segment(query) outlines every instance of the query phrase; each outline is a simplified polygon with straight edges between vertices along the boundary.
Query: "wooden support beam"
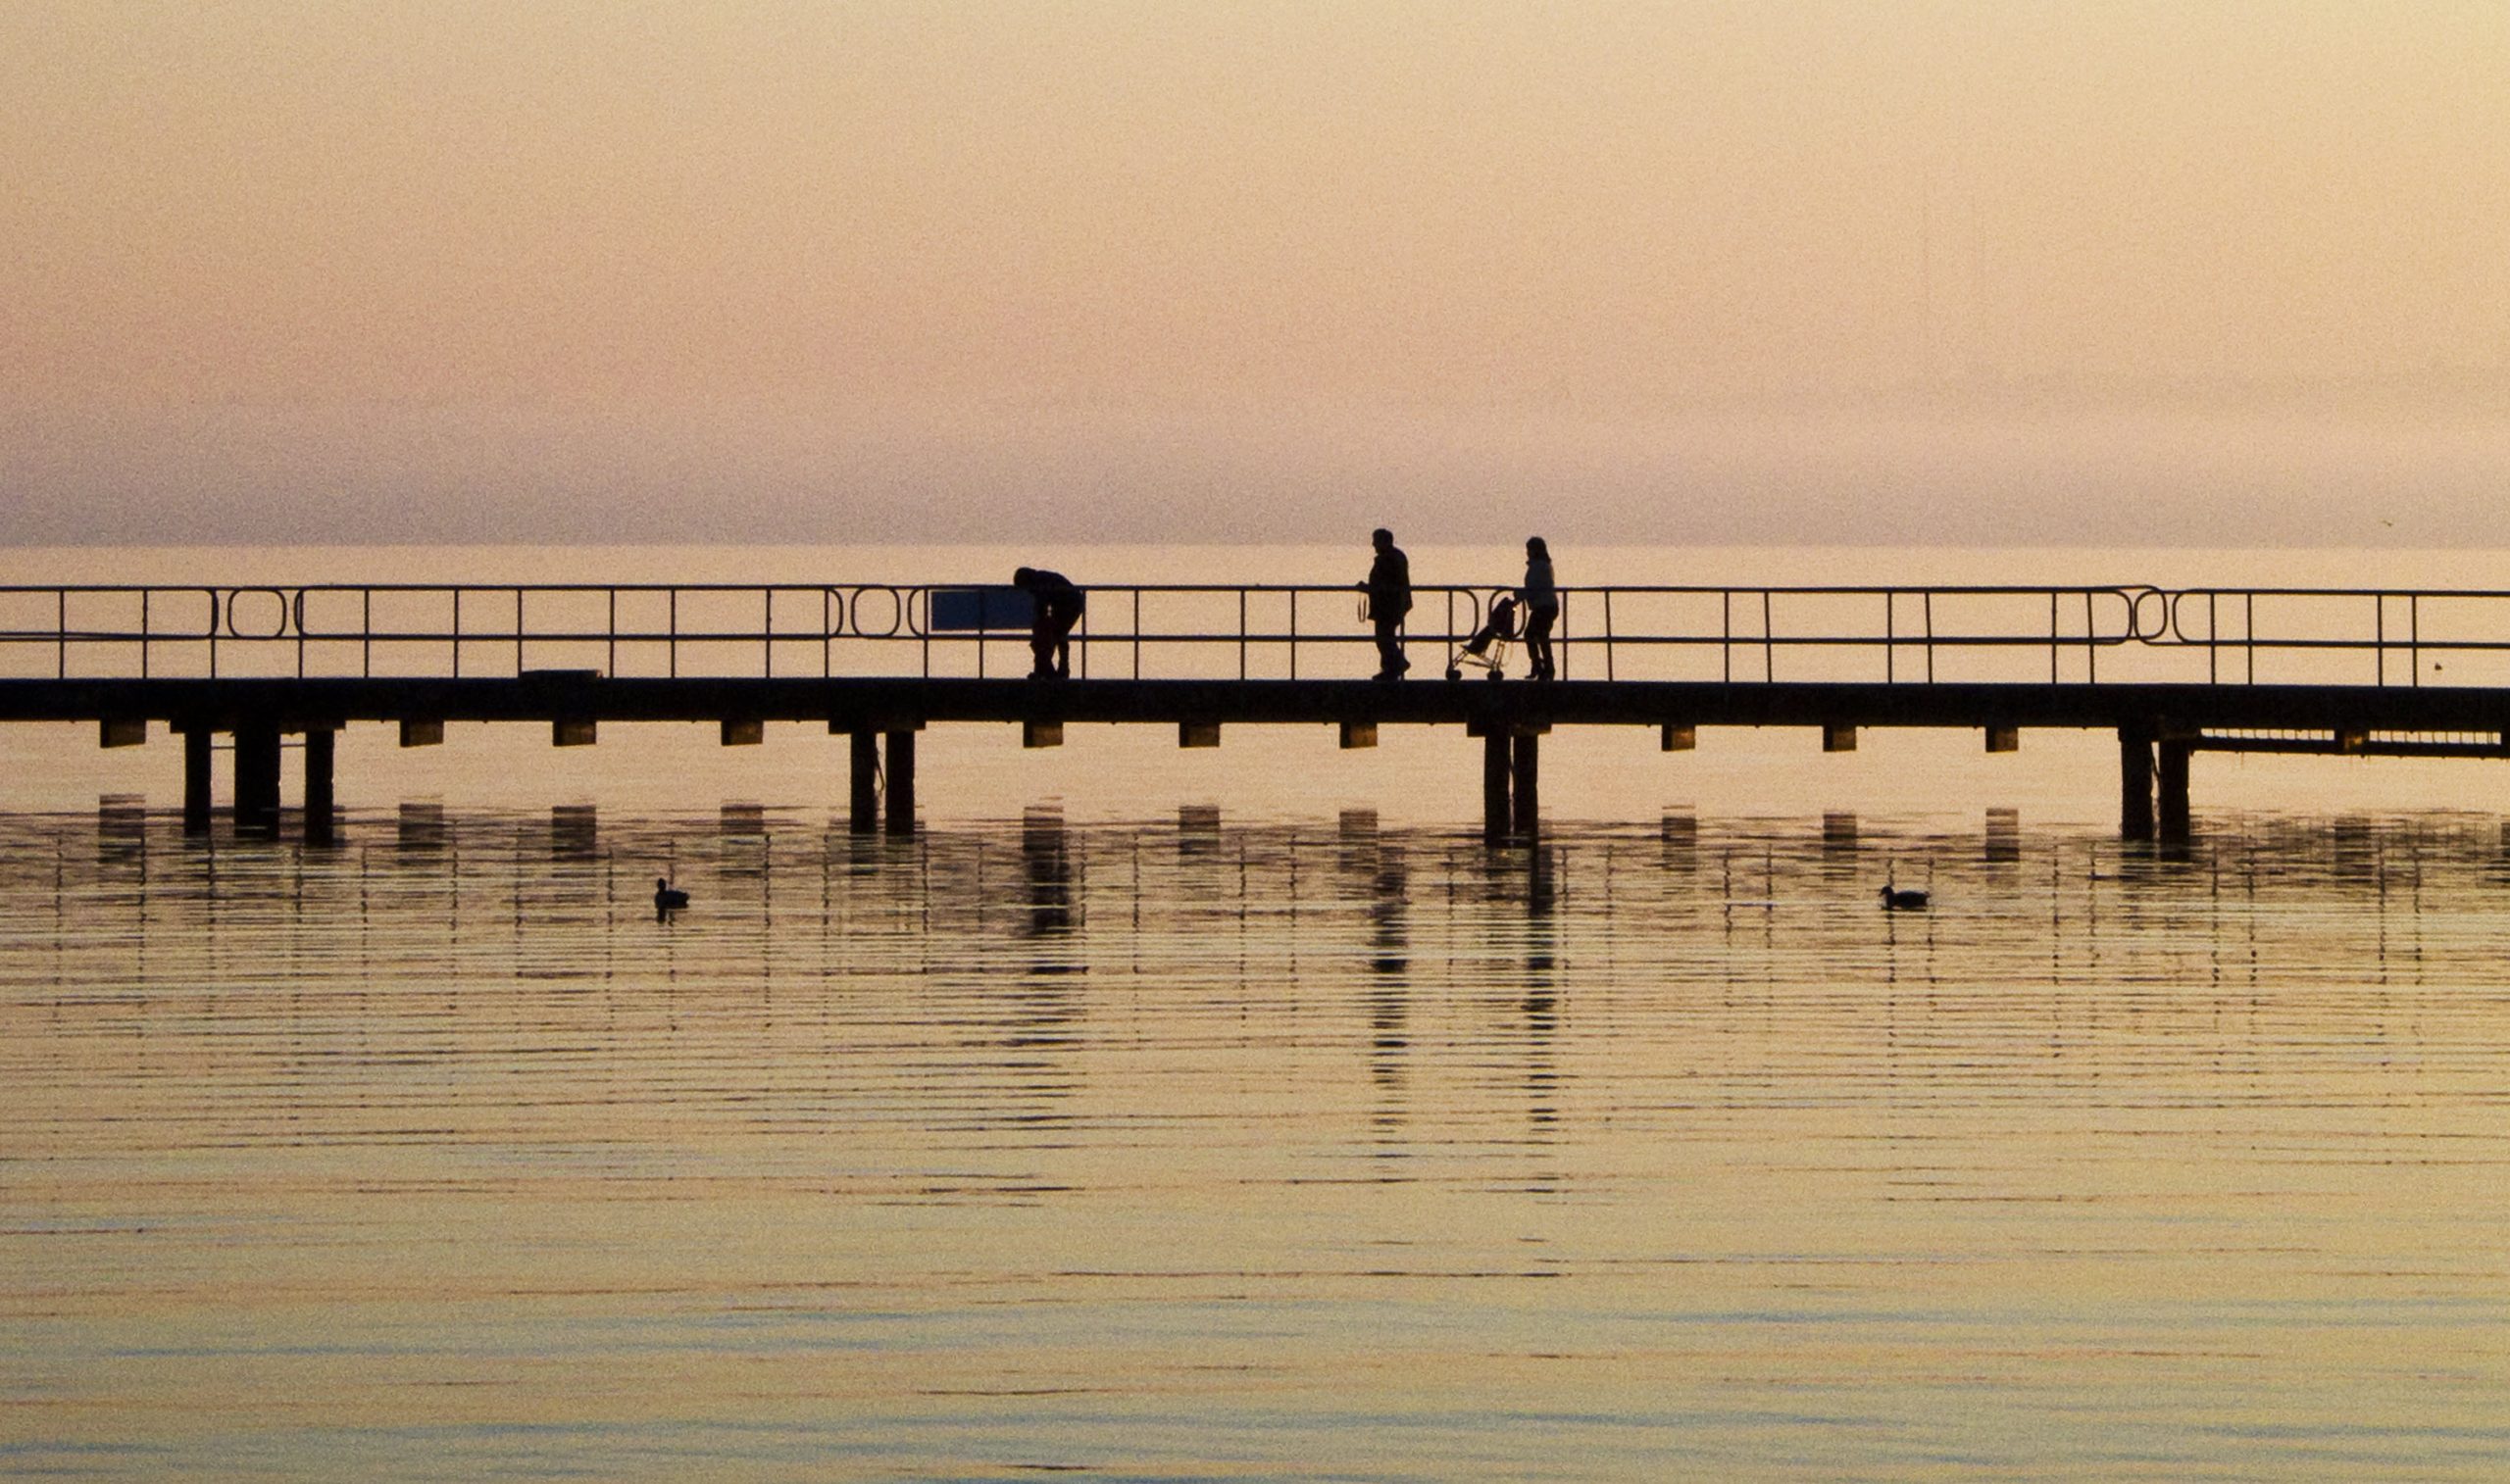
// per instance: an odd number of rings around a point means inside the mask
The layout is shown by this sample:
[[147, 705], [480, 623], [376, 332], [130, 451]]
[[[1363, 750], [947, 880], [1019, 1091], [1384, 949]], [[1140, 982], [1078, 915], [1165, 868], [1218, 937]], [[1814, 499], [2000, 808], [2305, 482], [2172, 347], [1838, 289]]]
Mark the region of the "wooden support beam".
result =
[[1221, 745], [1221, 723], [1214, 721], [1181, 721], [1179, 725], [1179, 746], [1185, 749], [1216, 748]]
[[915, 829], [916, 794], [916, 731], [909, 728], [888, 730], [885, 735], [886, 827], [891, 835], [910, 835]]
[[1538, 830], [1539, 735], [1528, 731], [1513, 738], [1512, 773], [1514, 829], [1519, 835], [1531, 837]]
[[1682, 723], [1667, 722], [1662, 724], [1661, 731], [1660, 750], [1666, 752], [1688, 751], [1696, 748], [1696, 731], [1693, 725]]
[[1483, 752], [1482, 781], [1484, 840], [1492, 844], [1504, 843], [1510, 824], [1512, 739], [1503, 731], [1493, 729], [1482, 736]]
[[202, 835], [209, 832], [212, 818], [213, 760], [214, 734], [205, 727], [195, 726], [183, 732], [184, 764], [183, 828], [186, 835]]
[[595, 745], [597, 738], [596, 722], [589, 718], [562, 718], [553, 722], [552, 738], [554, 746], [563, 748]]
[[720, 722], [720, 740], [722, 746], [757, 746], [763, 743], [763, 722], [755, 718], [723, 718]]
[[304, 740], [303, 831], [308, 844], [331, 844], [336, 840], [335, 776], [336, 729], [326, 726], [313, 726], [306, 731]]
[[101, 748], [112, 749], [144, 745], [147, 740], [148, 724], [145, 718], [126, 718], [107, 717], [100, 720], [99, 741]]
[[399, 723], [399, 745], [404, 748], [410, 748], [442, 745], [444, 737], [444, 721], [436, 718], [404, 718]]
[[276, 725], [265, 723], [237, 728], [232, 754], [234, 813], [237, 828], [254, 832], [276, 832], [280, 806], [279, 787], [281, 737]]
[[850, 754], [849, 826], [853, 833], [872, 833], [878, 828], [878, 802], [879, 743], [878, 733], [868, 730], [856, 730], [849, 734]]
[[1857, 728], [1852, 725], [1825, 723], [1822, 728], [1822, 750], [1826, 753], [1841, 753], [1857, 751]]
[[2185, 840], [2190, 834], [2189, 765], [2192, 748], [2187, 739], [2166, 738], [2158, 744], [2158, 764], [2156, 775], [2158, 790], [2158, 832], [2164, 840]]
[[2150, 839], [2155, 831], [2154, 801], [2154, 759], [2148, 733], [2139, 729], [2122, 727], [2119, 732], [2122, 793], [2121, 802], [2121, 835], [2133, 839]]
[[1346, 720], [1339, 723], [1339, 747], [1345, 750], [1372, 748], [1378, 746], [1378, 724], [1374, 721], [1362, 721]]
[[1027, 749], [1056, 748], [1063, 745], [1064, 737], [1063, 721], [1058, 720], [1027, 720], [1022, 722], [1022, 746]]
[[1985, 751], [1990, 754], [2016, 753], [2019, 749], [2019, 728], [2007, 725], [1989, 725], [1984, 730]]

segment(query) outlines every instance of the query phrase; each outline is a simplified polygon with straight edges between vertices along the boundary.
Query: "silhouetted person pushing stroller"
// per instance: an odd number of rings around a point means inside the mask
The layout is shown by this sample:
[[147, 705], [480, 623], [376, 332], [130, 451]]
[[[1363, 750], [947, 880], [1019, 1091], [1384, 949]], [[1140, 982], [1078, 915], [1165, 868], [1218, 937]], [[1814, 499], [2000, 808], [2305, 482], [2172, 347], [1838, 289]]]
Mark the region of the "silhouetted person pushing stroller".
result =
[[1399, 679], [1410, 667], [1403, 653], [1402, 631], [1404, 620], [1413, 603], [1407, 556], [1395, 546], [1389, 529], [1378, 528], [1371, 534], [1376, 557], [1363, 587], [1368, 594], [1368, 616], [1373, 624], [1381, 668], [1374, 678], [1384, 682]]
[[1029, 594], [1032, 606], [1031, 647], [1035, 662], [1029, 678], [1069, 678], [1070, 634], [1085, 611], [1085, 596], [1081, 589], [1058, 572], [1022, 567], [1013, 573], [1012, 585]]
[[1544, 681], [1556, 678], [1550, 634], [1560, 613], [1560, 600], [1545, 540], [1537, 536], [1526, 541], [1527, 569], [1523, 586], [1518, 590], [1526, 611], [1524, 641], [1530, 668], [1530, 679]]

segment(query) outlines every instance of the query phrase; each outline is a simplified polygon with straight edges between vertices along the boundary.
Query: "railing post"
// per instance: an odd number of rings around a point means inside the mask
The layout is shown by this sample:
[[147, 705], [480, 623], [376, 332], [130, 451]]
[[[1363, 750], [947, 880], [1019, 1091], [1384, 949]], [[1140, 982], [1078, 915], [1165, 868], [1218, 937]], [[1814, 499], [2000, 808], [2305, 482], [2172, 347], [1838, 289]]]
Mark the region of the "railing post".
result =
[[1612, 607], [1612, 589], [1608, 587], [1603, 590], [1605, 659], [1607, 669], [1607, 682], [1617, 680], [1617, 668], [1615, 657], [1615, 630]]
[[143, 679], [150, 677], [150, 607], [151, 589], [143, 588], [141, 592], [140, 655], [140, 674]]
[[1288, 646], [1288, 678], [1294, 681], [1297, 677], [1298, 609], [1298, 589], [1294, 586], [1289, 590]]
[[525, 644], [525, 589], [519, 585], [514, 589], [517, 676], [521, 675], [527, 668]]
[[1885, 604], [1885, 685], [1895, 683], [1895, 614], [1896, 606], [1893, 592], [1886, 588], [1882, 594]]
[[1934, 639], [1932, 618], [1932, 604], [1933, 590], [1929, 589], [1922, 596], [1922, 609], [1925, 637], [1926, 674], [1928, 683], [1932, 684], [1934, 680]]
[[2052, 588], [2049, 593], [2049, 607], [2050, 617], [2049, 631], [2050, 672], [2049, 681], [2052, 686], [2060, 683], [2059, 649], [2059, 594]]

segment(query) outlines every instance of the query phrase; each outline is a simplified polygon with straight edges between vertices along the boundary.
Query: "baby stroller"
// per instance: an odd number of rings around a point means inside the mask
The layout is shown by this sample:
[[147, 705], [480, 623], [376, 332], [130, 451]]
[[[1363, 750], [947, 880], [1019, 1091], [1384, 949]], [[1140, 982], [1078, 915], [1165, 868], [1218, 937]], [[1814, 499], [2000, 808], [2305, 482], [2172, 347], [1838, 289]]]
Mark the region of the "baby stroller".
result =
[[1490, 680], [1501, 679], [1510, 642], [1517, 637], [1517, 601], [1513, 594], [1503, 592], [1493, 597], [1486, 620], [1452, 658], [1444, 676], [1450, 681], [1462, 679], [1462, 668], [1469, 666], [1485, 669]]

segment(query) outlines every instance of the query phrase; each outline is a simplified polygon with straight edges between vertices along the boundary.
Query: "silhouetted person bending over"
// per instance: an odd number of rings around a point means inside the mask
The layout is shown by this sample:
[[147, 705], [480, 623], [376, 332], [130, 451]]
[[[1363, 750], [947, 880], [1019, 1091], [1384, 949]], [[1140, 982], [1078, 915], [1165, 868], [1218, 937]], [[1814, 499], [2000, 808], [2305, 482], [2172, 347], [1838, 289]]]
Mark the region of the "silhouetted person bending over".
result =
[[1531, 668], [1530, 678], [1542, 682], [1556, 678], [1550, 634], [1560, 613], [1560, 602], [1551, 561], [1544, 538], [1536, 536], [1526, 541], [1527, 569], [1520, 595], [1528, 614], [1524, 637]]
[[1403, 653], [1402, 627], [1413, 602], [1408, 561], [1404, 553], [1395, 546], [1390, 531], [1380, 527], [1371, 534], [1376, 557], [1364, 586], [1381, 666], [1375, 678], [1383, 682], [1399, 679], [1410, 667]]
[[1031, 647], [1035, 662], [1029, 678], [1069, 678], [1070, 635], [1082, 615], [1086, 601], [1082, 590], [1057, 572], [1024, 567], [1015, 569], [1012, 585], [1029, 594], [1032, 604]]

